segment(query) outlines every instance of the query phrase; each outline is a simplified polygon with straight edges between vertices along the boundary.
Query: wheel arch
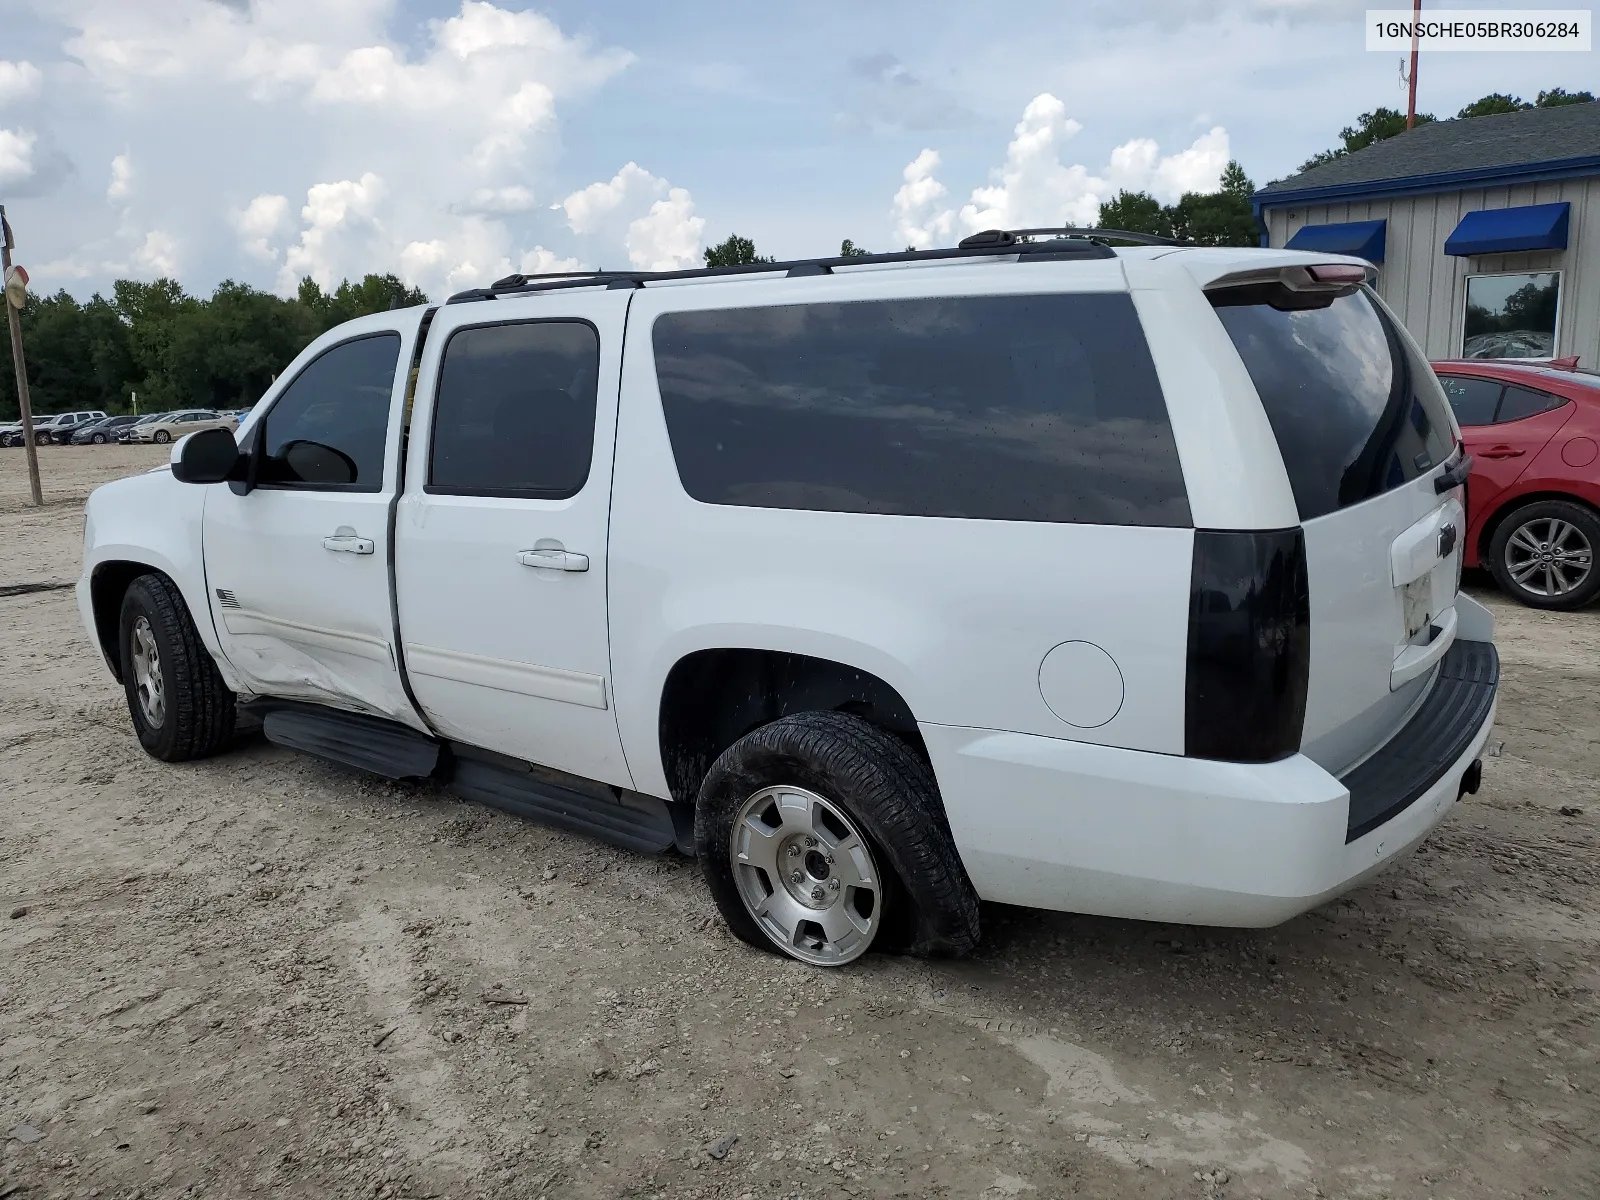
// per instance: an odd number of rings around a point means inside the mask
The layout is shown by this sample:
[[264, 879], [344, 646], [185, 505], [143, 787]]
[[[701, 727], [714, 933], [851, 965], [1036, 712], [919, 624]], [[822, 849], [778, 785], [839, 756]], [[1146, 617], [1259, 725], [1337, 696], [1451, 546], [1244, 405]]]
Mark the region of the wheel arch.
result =
[[686, 653], [675, 662], [665, 677], [658, 704], [657, 735], [663, 770], [673, 801], [693, 803], [707, 772], [720, 754], [747, 733], [784, 716], [807, 711], [834, 711], [854, 714], [896, 736], [931, 767], [931, 761], [910, 706], [901, 692], [875, 673], [842, 661], [792, 651], [746, 647], [711, 647]]
[[1477, 548], [1480, 562], [1488, 564], [1492, 540], [1504, 520], [1518, 509], [1535, 503], [1551, 501], [1569, 503], [1584, 508], [1600, 519], [1600, 507], [1585, 498], [1574, 493], [1550, 489], [1542, 489], [1518, 494], [1510, 498], [1498, 501], [1481, 524], [1477, 539]]
[[127, 590], [137, 578], [150, 574], [166, 574], [158, 568], [147, 563], [123, 559], [114, 559], [97, 563], [92, 570], [89, 583], [90, 599], [96, 637], [106, 663], [119, 683], [123, 681], [119, 642], [119, 620], [122, 602]]

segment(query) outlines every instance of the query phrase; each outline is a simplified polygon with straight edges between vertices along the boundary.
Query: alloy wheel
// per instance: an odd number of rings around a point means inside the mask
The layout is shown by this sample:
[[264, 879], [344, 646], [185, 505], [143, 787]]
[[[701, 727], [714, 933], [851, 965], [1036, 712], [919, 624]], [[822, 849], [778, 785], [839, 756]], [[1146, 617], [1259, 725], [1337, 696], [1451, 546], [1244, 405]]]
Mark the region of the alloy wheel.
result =
[[1505, 545], [1504, 560], [1506, 569], [1515, 584], [1532, 594], [1545, 597], [1557, 597], [1567, 595], [1583, 585], [1593, 569], [1594, 549], [1582, 530], [1571, 522], [1555, 517], [1537, 517], [1525, 523], [1512, 533]]
[[141, 714], [152, 729], [162, 728], [165, 716], [165, 701], [159, 649], [150, 623], [146, 615], [136, 617], [132, 630], [131, 656]]
[[804, 788], [780, 786], [759, 790], [742, 805], [733, 824], [729, 847], [735, 882], [745, 907], [768, 938], [788, 955], [813, 965], [839, 967], [865, 954], [882, 924], [883, 884], [872, 850], [854, 821], [836, 804]]

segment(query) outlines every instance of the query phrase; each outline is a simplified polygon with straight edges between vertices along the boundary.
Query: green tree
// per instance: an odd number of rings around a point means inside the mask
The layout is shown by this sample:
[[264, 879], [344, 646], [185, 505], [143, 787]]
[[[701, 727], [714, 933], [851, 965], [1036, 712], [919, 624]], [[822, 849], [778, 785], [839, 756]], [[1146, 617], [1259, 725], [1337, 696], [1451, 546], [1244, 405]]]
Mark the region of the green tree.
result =
[[1555, 107], [1579, 103], [1591, 103], [1595, 101], [1594, 95], [1587, 90], [1570, 93], [1559, 87], [1539, 92], [1534, 105], [1539, 108]]
[[[82, 305], [67, 292], [30, 300], [21, 315], [30, 386], [35, 407], [41, 414], [83, 408], [128, 411], [131, 393], [137, 392], [141, 412], [192, 406], [228, 407], [256, 400], [303, 347], [327, 329], [358, 316], [425, 302], [425, 294], [390, 275], [369, 274], [358, 281], [344, 281], [327, 293], [310, 279], [303, 280], [296, 296], [287, 300], [229, 280], [218, 286], [208, 300], [189, 296], [175, 280], [115, 281], [110, 301], [98, 295]], [[0, 418], [13, 419], [18, 411], [8, 338], [0, 341]]]
[[[1301, 165], [1300, 170], [1304, 171], [1370, 146], [1376, 142], [1406, 132], [1406, 115], [1394, 109], [1379, 106], [1372, 111], [1360, 114], [1354, 125], [1345, 127], [1340, 131], [1341, 147], [1318, 153]], [[1415, 126], [1432, 123], [1435, 119], [1431, 114], [1416, 113]]]
[[1114, 200], [1102, 203], [1100, 207], [1098, 225], [1103, 228], [1168, 237], [1172, 236], [1170, 212], [1153, 197], [1143, 192], [1129, 192], [1122, 189]]
[[1259, 230], [1249, 201], [1255, 187], [1238, 161], [1230, 161], [1222, 174], [1217, 193], [1185, 193], [1175, 205], [1164, 206], [1146, 193], [1121, 191], [1115, 199], [1100, 205], [1099, 227], [1180, 239], [1204, 245], [1254, 246], [1259, 244]]
[[1501, 93], [1491, 93], [1464, 107], [1457, 114], [1458, 119], [1515, 112], [1529, 109], [1533, 107], [1517, 97]]
[[704, 253], [706, 267], [724, 267], [760, 263], [767, 263], [775, 261], [772, 257], [757, 256], [753, 240], [731, 233], [724, 241], [715, 246], [707, 248]]
[[851, 239], [847, 238], [842, 241], [838, 257], [856, 257], [865, 256], [872, 253], [866, 249], [857, 246]]

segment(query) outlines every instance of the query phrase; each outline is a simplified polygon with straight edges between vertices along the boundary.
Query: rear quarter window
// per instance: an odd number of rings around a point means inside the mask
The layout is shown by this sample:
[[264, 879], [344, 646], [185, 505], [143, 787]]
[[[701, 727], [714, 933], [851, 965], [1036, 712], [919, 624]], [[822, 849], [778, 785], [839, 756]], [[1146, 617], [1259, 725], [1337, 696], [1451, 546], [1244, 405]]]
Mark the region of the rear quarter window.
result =
[[1345, 508], [1404, 485], [1442, 464], [1453, 452], [1455, 438], [1443, 393], [1430, 366], [1410, 346], [1366, 288], [1353, 289], [1321, 303], [1273, 284], [1211, 290], [1207, 295], [1252, 378], [1274, 432], [1303, 522]]
[[1132, 301], [1126, 294], [1054, 294], [845, 302], [669, 313], [655, 320], [653, 344], [664, 413], [681, 482], [692, 498], [714, 504], [898, 515], [1184, 527], [1192, 522], [1165, 402]]

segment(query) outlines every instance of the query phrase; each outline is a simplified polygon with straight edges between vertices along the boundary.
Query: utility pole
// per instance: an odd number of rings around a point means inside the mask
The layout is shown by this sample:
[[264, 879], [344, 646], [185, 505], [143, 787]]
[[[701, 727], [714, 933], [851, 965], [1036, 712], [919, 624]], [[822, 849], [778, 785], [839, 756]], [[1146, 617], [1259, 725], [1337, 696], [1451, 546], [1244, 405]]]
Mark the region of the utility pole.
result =
[[[2, 301], [7, 312], [17, 385], [19, 408], [29, 473], [32, 503], [36, 506], [42, 506], [42, 494], [37, 456], [18, 308], [7, 299]], [[12, 231], [6, 219], [4, 205], [0, 205], [0, 266], [8, 279], [12, 267], [11, 252], [13, 245]]]
[[1418, 36], [1421, 10], [1421, 0], [1413, 0], [1413, 21], [1411, 45], [1410, 66], [1408, 81], [1408, 106], [1406, 127], [1408, 131], [1414, 128], [1416, 109], [1417, 76], [1419, 56], [1419, 40]]

